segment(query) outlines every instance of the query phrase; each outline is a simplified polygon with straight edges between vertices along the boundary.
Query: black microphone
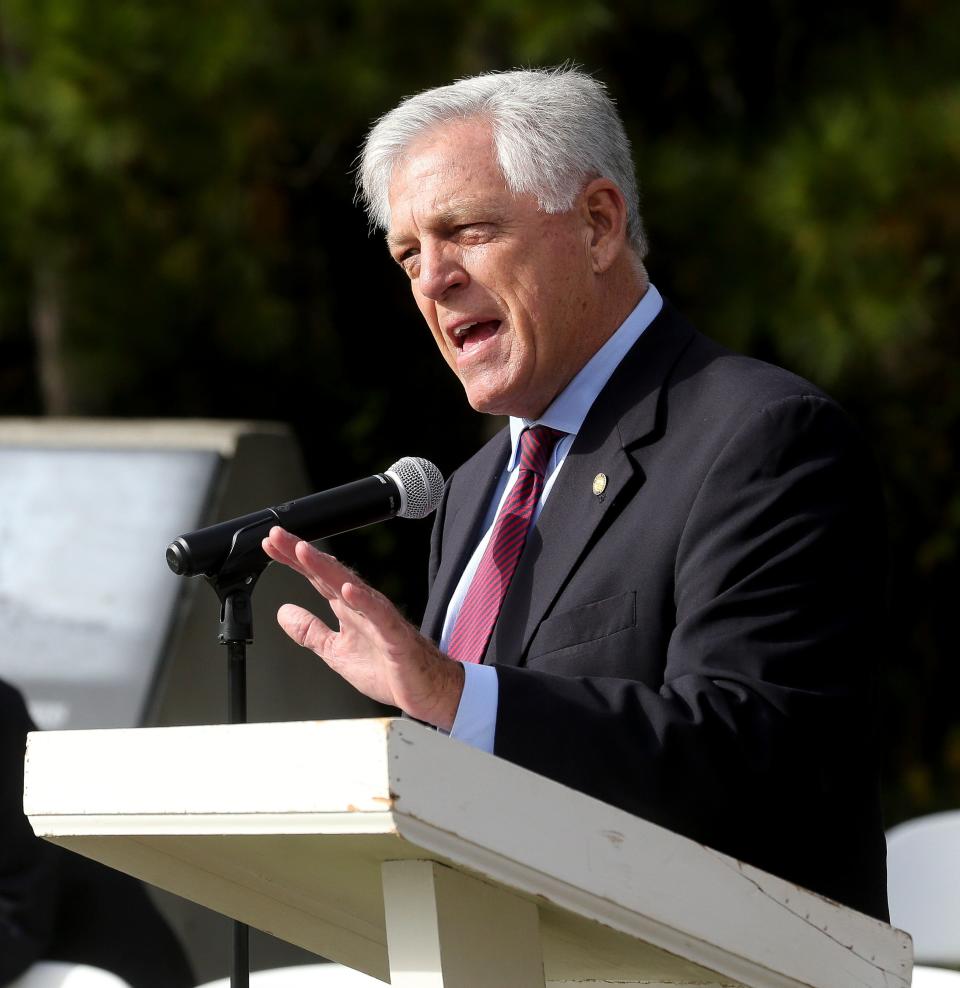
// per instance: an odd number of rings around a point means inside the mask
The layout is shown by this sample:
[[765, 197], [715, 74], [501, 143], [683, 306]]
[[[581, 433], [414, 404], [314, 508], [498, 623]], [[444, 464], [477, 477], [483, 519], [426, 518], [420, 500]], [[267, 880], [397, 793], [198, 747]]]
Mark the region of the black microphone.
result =
[[424, 518], [435, 509], [443, 493], [444, 479], [438, 468], [431, 462], [418, 457], [404, 457], [380, 474], [229, 520], [180, 536], [166, 550], [167, 564], [176, 575], [191, 576], [202, 574], [212, 577], [220, 573], [227, 561], [238, 554], [258, 556], [261, 567], [269, 561], [259, 544], [273, 526], [279, 525], [303, 540], [313, 541], [394, 517]]

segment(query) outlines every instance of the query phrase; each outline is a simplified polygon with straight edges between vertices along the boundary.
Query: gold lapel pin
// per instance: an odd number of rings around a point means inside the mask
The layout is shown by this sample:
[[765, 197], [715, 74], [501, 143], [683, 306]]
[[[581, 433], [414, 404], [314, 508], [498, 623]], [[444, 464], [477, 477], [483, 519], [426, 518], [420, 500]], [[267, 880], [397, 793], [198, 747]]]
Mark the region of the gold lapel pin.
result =
[[593, 493], [599, 498], [603, 495], [607, 485], [607, 476], [603, 473], [598, 473], [593, 480], [592, 489]]

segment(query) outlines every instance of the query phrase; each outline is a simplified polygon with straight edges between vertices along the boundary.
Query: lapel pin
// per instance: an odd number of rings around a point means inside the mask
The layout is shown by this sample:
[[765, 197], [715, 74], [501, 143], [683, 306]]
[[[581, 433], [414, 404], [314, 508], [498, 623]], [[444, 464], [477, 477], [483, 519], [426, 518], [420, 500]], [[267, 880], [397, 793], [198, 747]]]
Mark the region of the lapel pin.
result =
[[598, 473], [593, 480], [592, 488], [593, 494], [602, 499], [607, 485], [607, 476], [603, 473]]

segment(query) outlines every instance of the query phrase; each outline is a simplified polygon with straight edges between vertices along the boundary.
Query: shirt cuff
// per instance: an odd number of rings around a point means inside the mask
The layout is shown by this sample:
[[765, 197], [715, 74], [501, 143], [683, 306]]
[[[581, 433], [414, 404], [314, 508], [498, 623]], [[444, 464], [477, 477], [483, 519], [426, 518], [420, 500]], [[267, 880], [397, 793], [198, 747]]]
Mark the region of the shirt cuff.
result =
[[495, 667], [471, 663], [464, 663], [465, 680], [462, 694], [450, 736], [483, 751], [493, 754], [499, 694], [498, 676]]

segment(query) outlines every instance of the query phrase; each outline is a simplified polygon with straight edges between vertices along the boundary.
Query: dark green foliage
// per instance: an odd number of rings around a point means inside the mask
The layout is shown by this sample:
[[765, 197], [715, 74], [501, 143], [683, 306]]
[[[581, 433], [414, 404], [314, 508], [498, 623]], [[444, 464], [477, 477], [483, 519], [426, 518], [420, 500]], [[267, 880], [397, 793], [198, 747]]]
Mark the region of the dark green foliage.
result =
[[[621, 106], [635, 145], [655, 281], [704, 331], [741, 350], [781, 362], [832, 391], [854, 413], [871, 440], [886, 477], [892, 536], [892, 600], [883, 731], [891, 820], [960, 802], [960, 668], [952, 600], [958, 586], [960, 375], [958, 247], [960, 243], [960, 6], [940, 0], [735, 4], [577, 0], [480, 0], [468, 5], [361, 0], [309, 4], [285, 0], [97, 4], [91, 0], [1, 0], [0, 31], [0, 410], [6, 413], [263, 417], [291, 421], [300, 435], [318, 487], [353, 479], [408, 453], [427, 455], [448, 471], [479, 443], [492, 425], [471, 413], [410, 304], [403, 279], [352, 204], [351, 165], [368, 122], [407, 93], [474, 71], [576, 59], [600, 74]], [[396, 524], [340, 539], [337, 549], [416, 614], [421, 604], [427, 526]]]

